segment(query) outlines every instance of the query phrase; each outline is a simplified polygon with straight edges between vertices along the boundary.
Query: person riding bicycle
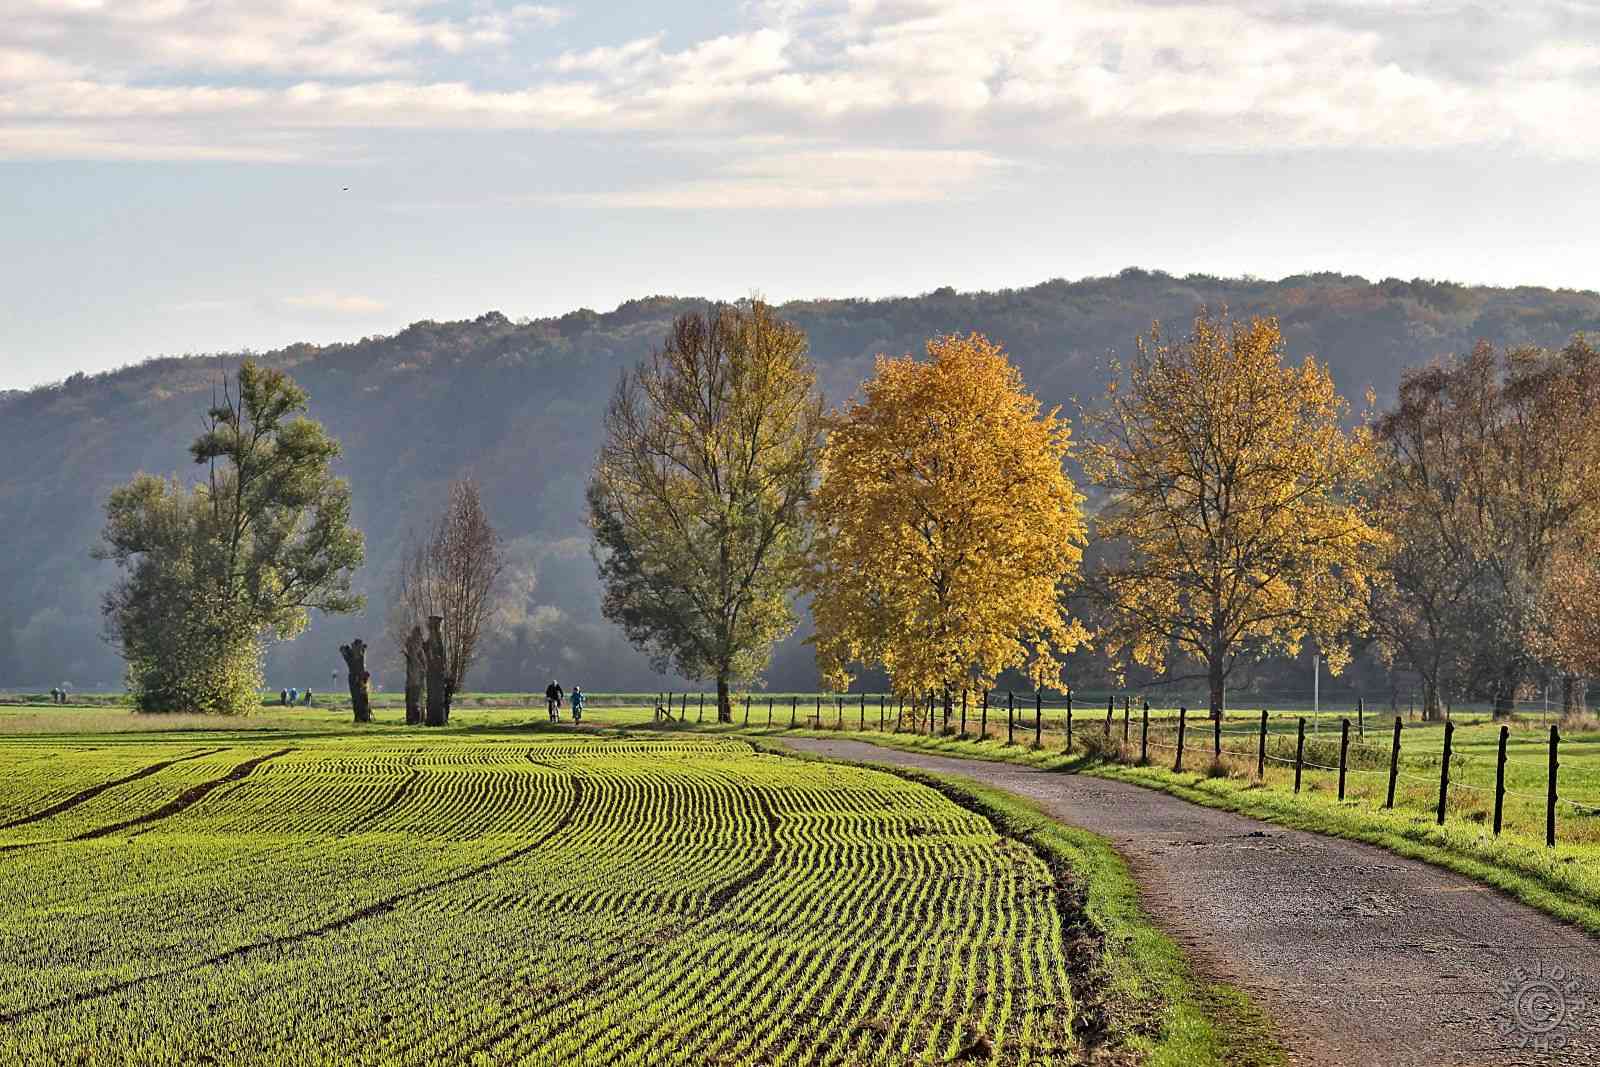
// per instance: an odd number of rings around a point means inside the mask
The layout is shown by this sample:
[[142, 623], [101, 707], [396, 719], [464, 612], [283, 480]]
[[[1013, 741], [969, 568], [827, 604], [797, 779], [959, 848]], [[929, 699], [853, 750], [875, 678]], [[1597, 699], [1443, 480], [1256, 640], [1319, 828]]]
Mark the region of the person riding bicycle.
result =
[[545, 692], [550, 721], [555, 722], [559, 721], [559, 711], [565, 695], [563, 690], [558, 681], [552, 679]]
[[571, 702], [572, 718], [575, 723], [581, 721], [585, 701], [585, 697], [580, 687], [575, 685], [571, 694]]

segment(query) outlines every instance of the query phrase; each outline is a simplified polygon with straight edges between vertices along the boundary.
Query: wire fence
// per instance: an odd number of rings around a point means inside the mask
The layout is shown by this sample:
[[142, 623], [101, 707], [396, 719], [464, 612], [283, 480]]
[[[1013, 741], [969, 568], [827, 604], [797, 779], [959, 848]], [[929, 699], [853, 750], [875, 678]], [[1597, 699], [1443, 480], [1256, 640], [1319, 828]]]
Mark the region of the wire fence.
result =
[[[1204, 712], [1191, 716], [1185, 706], [1158, 708], [1109, 693], [1088, 706], [1073, 694], [990, 692], [913, 697], [894, 694], [736, 694], [731, 701], [734, 725], [791, 729], [904, 733], [1020, 745], [1137, 764], [1170, 763], [1174, 770], [1243, 775], [1266, 784], [1269, 766], [1293, 772], [1293, 792], [1324, 787], [1311, 776], [1336, 776], [1339, 800], [1351, 802], [1349, 782], [1362, 794], [1378, 793], [1383, 809], [1429, 810], [1442, 827], [1451, 815], [1491, 824], [1496, 835], [1502, 831], [1508, 798], [1525, 806], [1542, 804], [1546, 845], [1556, 845], [1559, 813], [1586, 818], [1600, 816], [1600, 797], [1564, 796], [1560, 770], [1563, 739], [1559, 723], [1541, 725], [1538, 760], [1515, 754], [1534, 746], [1525, 734], [1512, 747], [1509, 726], [1502, 725], [1493, 759], [1454, 747], [1455, 719], [1425, 724], [1428, 749], [1416, 753], [1404, 717], [1369, 715], [1359, 701], [1356, 717], [1330, 710], [1325, 723], [1300, 712], [1241, 714], [1219, 720]], [[716, 695], [699, 693], [657, 693], [654, 716], [660, 720], [716, 722]], [[1489, 723], [1488, 715], [1460, 721], [1463, 726]]]

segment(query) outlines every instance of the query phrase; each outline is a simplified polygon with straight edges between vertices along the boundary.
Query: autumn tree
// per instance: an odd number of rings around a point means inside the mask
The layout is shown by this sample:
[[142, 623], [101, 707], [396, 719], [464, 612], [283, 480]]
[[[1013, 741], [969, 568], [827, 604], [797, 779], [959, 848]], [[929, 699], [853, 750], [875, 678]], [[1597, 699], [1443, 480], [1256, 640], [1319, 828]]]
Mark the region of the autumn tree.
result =
[[791, 595], [803, 566], [805, 546], [802, 507], [814, 479], [822, 414], [803, 331], [777, 318], [767, 304], [754, 300], [677, 318], [663, 346], [619, 382], [605, 418], [605, 437], [587, 491], [596, 562], [604, 590], [603, 613], [650, 655], [656, 668], [717, 682], [719, 721], [732, 721], [730, 685], [757, 676], [770, 661], [772, 646], [794, 628]]
[[451, 697], [462, 689], [478, 654], [484, 631], [494, 613], [506, 560], [503, 544], [487, 514], [479, 488], [471, 478], [461, 478], [450, 484], [443, 507], [424, 537], [414, 535], [402, 555], [391, 603], [388, 633], [406, 662], [408, 723], [415, 717], [418, 680], [427, 674], [427, 644], [420, 629], [430, 617], [439, 617], [444, 653], [442, 667], [446, 697], [432, 700], [434, 710], [429, 725], [441, 725], [447, 720]]
[[1088, 585], [1106, 613], [1103, 641], [1119, 660], [1169, 672], [1175, 660], [1197, 664], [1209, 687], [1211, 715], [1223, 716], [1228, 681], [1240, 663], [1272, 651], [1293, 656], [1306, 638], [1314, 638], [1336, 672], [1348, 658], [1346, 635], [1360, 623], [1373, 551], [1381, 540], [1349, 495], [1371, 470], [1369, 434], [1342, 428], [1347, 409], [1325, 366], [1308, 357], [1299, 366], [1286, 365], [1279, 324], [1270, 318], [1241, 322], [1201, 312], [1187, 338], [1171, 340], [1157, 327], [1141, 339], [1124, 381], [1114, 376], [1102, 409], [1089, 418], [1094, 436], [1084, 453], [1085, 469], [1107, 498], [1093, 525], [1111, 549]]
[[[1402, 381], [1398, 402], [1377, 424], [1385, 491], [1374, 495], [1375, 507], [1395, 510], [1382, 520], [1407, 542], [1396, 547], [1385, 570], [1398, 595], [1385, 625], [1396, 643], [1421, 641], [1422, 655], [1408, 650], [1406, 658], [1423, 675], [1433, 646], [1448, 647], [1463, 690], [1492, 698], [1497, 718], [1510, 714], [1518, 691], [1542, 665], [1563, 674], [1569, 694], [1588, 661], [1581, 644], [1584, 622], [1572, 613], [1583, 601], [1572, 592], [1587, 580], [1583, 561], [1600, 547], [1600, 356], [1580, 337], [1558, 353], [1522, 347], [1499, 352], [1482, 343], [1470, 354], [1409, 372]], [[1413, 619], [1410, 633], [1393, 633]], [[1447, 596], [1450, 611], [1435, 607]]]
[[349, 486], [330, 472], [340, 447], [319, 424], [303, 417], [307, 396], [287, 375], [246, 360], [207, 414], [207, 428], [190, 447], [193, 462], [207, 468], [207, 478], [187, 488], [177, 480], [142, 475], [110, 494], [99, 557], [116, 561], [124, 575], [103, 600], [108, 633], [126, 659], [129, 685], [140, 710], [244, 714], [255, 706], [261, 685], [265, 641], [292, 639], [306, 626], [310, 610], [345, 614], [359, 609], [363, 601], [351, 589], [352, 574], [365, 558], [362, 535], [350, 525]]
[[1564, 718], [1575, 719], [1585, 715], [1587, 679], [1600, 675], [1600, 558], [1593, 549], [1582, 550], [1570, 545], [1557, 551], [1549, 564], [1546, 583], [1536, 609], [1538, 618], [1531, 634], [1533, 651], [1561, 678], [1561, 703]]
[[881, 666], [904, 695], [989, 688], [1003, 669], [1024, 669], [1038, 687], [1060, 684], [1061, 656], [1084, 641], [1087, 633], [1063, 611], [1063, 593], [1078, 573], [1085, 538], [1080, 496], [1062, 467], [1071, 442], [1069, 425], [1053, 410], [1045, 414], [999, 346], [976, 334], [928, 341], [925, 359], [880, 357], [860, 399], [830, 417], [820, 483], [811, 507], [815, 530], [814, 562], [809, 574], [818, 662], [829, 685], [846, 688], [853, 666]]
[[1377, 463], [1369, 491], [1371, 520], [1386, 534], [1369, 591], [1369, 622], [1384, 660], [1410, 668], [1420, 683], [1423, 719], [1442, 719], [1446, 692], [1466, 693], [1474, 670], [1472, 648], [1485, 629], [1483, 589], [1490, 576], [1467, 534], [1469, 500], [1463, 489], [1467, 450], [1474, 448], [1473, 429], [1453, 407], [1465, 397], [1444, 366], [1436, 365], [1408, 372], [1402, 380], [1396, 405], [1376, 423]]

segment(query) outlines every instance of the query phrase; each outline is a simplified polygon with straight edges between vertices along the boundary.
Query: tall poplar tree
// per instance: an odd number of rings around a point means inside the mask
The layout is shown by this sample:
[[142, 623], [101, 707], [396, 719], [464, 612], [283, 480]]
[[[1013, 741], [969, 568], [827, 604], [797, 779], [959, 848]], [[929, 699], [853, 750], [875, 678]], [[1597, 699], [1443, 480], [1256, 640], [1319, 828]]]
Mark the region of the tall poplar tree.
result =
[[603, 613], [651, 656], [656, 669], [716, 681], [719, 721], [732, 721], [731, 685], [760, 675], [769, 662], [773, 645], [794, 629], [793, 595], [806, 549], [802, 506], [813, 484], [823, 415], [804, 334], [757, 299], [678, 318], [664, 345], [632, 372], [623, 374], [606, 415], [605, 436], [587, 491], [596, 562], [604, 589]]

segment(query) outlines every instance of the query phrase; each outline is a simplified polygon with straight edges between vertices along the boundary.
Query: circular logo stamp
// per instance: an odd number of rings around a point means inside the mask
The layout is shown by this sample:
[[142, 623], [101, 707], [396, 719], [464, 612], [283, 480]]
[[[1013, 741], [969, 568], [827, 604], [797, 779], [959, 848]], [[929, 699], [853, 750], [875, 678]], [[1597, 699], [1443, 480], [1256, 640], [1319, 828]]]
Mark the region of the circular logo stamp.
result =
[[1521, 1047], [1546, 1052], [1562, 1048], [1567, 1042], [1577, 1018], [1587, 1008], [1581, 980], [1558, 966], [1548, 966], [1536, 961], [1531, 969], [1519, 967], [1499, 989], [1508, 1013], [1499, 1025], [1502, 1036], [1516, 1041]]

